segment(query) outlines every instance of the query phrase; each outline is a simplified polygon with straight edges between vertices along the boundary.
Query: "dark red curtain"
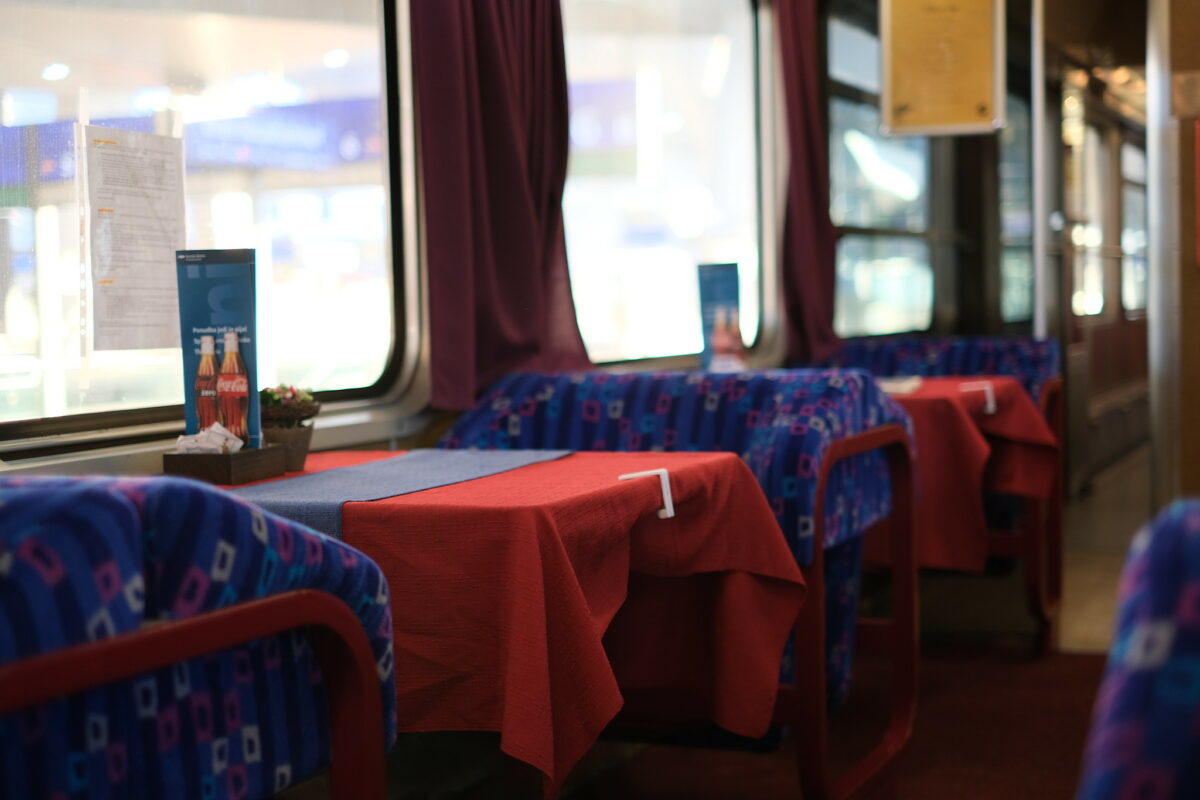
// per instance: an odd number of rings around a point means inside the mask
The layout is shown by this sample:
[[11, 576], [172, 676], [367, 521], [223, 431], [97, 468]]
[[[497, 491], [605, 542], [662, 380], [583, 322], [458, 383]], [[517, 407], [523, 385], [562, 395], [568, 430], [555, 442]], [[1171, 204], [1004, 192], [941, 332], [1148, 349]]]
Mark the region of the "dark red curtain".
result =
[[452, 409], [471, 407], [477, 394], [499, 376], [517, 369], [571, 369], [588, 365], [576, 321], [566, 264], [561, 205], [568, 153], [568, 108], [561, 14], [557, 0], [414, 0], [411, 8], [414, 69], [430, 311], [433, 406]]
[[821, 17], [818, 0], [777, 0], [776, 5], [788, 131], [789, 177], [784, 229], [782, 272], [786, 308], [789, 363], [809, 363], [823, 358], [836, 350], [840, 341], [833, 329], [836, 236], [829, 214], [829, 162], [822, 87], [824, 72], [820, 48]]

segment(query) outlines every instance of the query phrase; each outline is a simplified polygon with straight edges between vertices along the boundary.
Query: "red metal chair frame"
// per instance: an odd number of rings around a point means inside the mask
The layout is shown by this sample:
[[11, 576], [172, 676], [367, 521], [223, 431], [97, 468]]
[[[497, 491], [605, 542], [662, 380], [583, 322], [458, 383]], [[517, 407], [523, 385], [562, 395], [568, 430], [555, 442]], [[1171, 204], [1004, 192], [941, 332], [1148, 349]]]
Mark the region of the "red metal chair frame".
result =
[[124, 679], [262, 637], [305, 626], [328, 689], [331, 721], [331, 787], [334, 798], [383, 798], [385, 794], [384, 730], [378, 678], [371, 647], [358, 619], [339, 597], [318, 590], [296, 590], [242, 603], [186, 619], [158, 624], [130, 633], [67, 648], [0, 666], [0, 715]]
[[[791, 726], [796, 739], [797, 766], [804, 800], [843, 800], [878, 782], [886, 766], [901, 752], [910, 737], [915, 717], [917, 694], [918, 633], [916, 561], [912, 535], [913, 483], [908, 437], [904, 427], [890, 423], [832, 443], [825, 454], [818, 479], [812, 563], [803, 570], [807, 586], [806, 599], [794, 626], [797, 682], [780, 684], [772, 722]], [[825, 597], [823, 535], [824, 500], [832, 469], [842, 460], [877, 449], [886, 451], [892, 485], [892, 512], [884, 522], [891, 532], [892, 618], [861, 618], [858, 625], [859, 651], [889, 655], [893, 666], [889, 722], [881, 739], [869, 753], [835, 782], [830, 763], [825, 638]], [[657, 691], [653, 693], [624, 692], [626, 703], [611, 729], [661, 730], [671, 724], [697, 720], [696, 699], [687, 692]]]
[[1039, 625], [1034, 646], [1040, 655], [1053, 650], [1057, 633], [1057, 623], [1062, 593], [1063, 468], [1062, 464], [1063, 424], [1062, 379], [1057, 377], [1045, 382], [1041, 393], [1040, 408], [1061, 449], [1050, 500], [1046, 502], [1026, 502], [1020, 526], [1015, 530], [989, 531], [988, 550], [990, 555], [1015, 557], [1024, 563], [1027, 607]]
[[[817, 487], [813, 558], [805, 573], [809, 594], [795, 626], [797, 670], [795, 685], [781, 684], [774, 721], [791, 725], [796, 736], [796, 756], [804, 800], [844, 800], [873, 785], [884, 775], [883, 770], [902, 751], [911, 735], [916, 713], [918, 661], [918, 604], [916, 563], [913, 536], [913, 482], [908, 436], [903, 426], [885, 425], [832, 443], [823, 460]], [[826, 687], [824, 554], [823, 539], [824, 502], [830, 474], [839, 461], [877, 449], [883, 450], [888, 459], [892, 490], [892, 510], [889, 518], [892, 618], [860, 618], [858, 625], [860, 653], [889, 653], [893, 665], [889, 722], [881, 739], [869, 753], [835, 780], [829, 761], [828, 705]]]

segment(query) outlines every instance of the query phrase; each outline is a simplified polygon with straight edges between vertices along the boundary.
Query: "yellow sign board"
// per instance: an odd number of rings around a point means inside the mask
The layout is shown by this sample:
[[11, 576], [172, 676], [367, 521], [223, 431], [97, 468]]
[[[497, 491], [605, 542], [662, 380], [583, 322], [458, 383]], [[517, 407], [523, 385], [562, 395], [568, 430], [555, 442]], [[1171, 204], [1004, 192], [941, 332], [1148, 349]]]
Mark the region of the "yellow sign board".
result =
[[946, 134], [990, 132], [1004, 126], [1005, 72], [1004, 0], [881, 0], [881, 32], [883, 47], [882, 117], [884, 132], [892, 134]]

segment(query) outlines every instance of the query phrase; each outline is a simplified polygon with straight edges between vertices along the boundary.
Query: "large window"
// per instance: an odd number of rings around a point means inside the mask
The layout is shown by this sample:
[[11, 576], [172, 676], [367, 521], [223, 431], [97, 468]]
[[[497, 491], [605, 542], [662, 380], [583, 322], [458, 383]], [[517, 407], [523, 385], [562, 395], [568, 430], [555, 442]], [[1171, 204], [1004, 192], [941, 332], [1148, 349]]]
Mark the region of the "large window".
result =
[[740, 327], [748, 345], [756, 337], [760, 312], [759, 183], [756, 23], [753, 4], [745, 0], [562, 0], [570, 106], [570, 158], [563, 207], [570, 275], [580, 328], [591, 360], [603, 362], [694, 353], [702, 349], [696, 267], [704, 263], [738, 263], [740, 279]]
[[878, 37], [864, 27], [834, 15], [828, 23], [831, 216], [840, 233], [836, 261], [836, 292], [834, 326], [838, 335], [851, 336], [927, 329], [932, 322], [933, 280], [929, 191], [930, 173], [930, 146], [927, 138], [888, 138], [879, 134], [880, 49]]
[[132, 3], [125, 0], [25, 0], [0, 3], [0, 317], [0, 422], [179, 404], [183, 385], [179, 347], [111, 351], [95, 347], [86, 276], [88, 248], [80, 242], [80, 203], [74, 125], [81, 120], [113, 128], [182, 137], [186, 163], [186, 243], [189, 248], [256, 248], [258, 269], [259, 378], [262, 385], [283, 381], [325, 390], [363, 389], [378, 381], [393, 350], [394, 332], [382, 75], [382, 4], [372, 0], [320, 3], [313, 0], [231, 0], [218, 4], [189, 0]]

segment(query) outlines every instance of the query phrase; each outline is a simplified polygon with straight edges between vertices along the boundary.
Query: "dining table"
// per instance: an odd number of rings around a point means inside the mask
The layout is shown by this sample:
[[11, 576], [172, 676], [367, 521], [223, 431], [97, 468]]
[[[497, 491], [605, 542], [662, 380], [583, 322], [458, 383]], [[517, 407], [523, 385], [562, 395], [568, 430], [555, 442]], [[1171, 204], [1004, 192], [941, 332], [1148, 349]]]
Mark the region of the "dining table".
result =
[[[623, 691], [665, 688], [690, 692], [707, 719], [736, 734], [756, 738], [768, 730], [775, 704], [782, 653], [805, 598], [804, 579], [755, 476], [737, 455], [729, 453], [568, 453], [480, 477], [405, 493], [341, 503], [337, 535], [379, 563], [389, 583], [399, 731], [499, 731], [502, 751], [541, 770], [550, 796], [623, 706]], [[326, 476], [406, 458], [404, 452], [342, 451], [310, 454], [305, 471], [284, 477], [305, 496]], [[413, 451], [468, 459], [473, 451]], [[255, 493], [248, 498], [272, 511], [271, 501]]]
[[[1049, 502], [1054, 494], [1060, 457], [1058, 440], [1020, 382], [1009, 376], [974, 376], [966, 377], [916, 377], [880, 380], [881, 385], [910, 416], [915, 436], [915, 484], [916, 500], [914, 532], [918, 566], [980, 573], [985, 569], [989, 547], [989, 520], [984, 495], [1009, 495], [1027, 502]], [[882, 561], [886, 535], [867, 538], [867, 559]]]

